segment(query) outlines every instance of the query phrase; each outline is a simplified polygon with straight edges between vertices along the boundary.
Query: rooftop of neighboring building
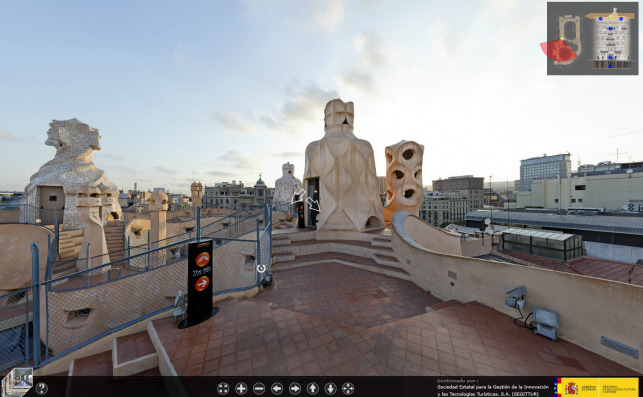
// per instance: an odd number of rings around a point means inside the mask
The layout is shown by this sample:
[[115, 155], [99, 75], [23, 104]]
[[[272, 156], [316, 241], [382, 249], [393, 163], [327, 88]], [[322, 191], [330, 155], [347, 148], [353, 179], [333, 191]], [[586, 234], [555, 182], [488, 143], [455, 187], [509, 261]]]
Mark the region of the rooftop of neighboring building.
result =
[[583, 257], [576, 260], [569, 262], [569, 266], [582, 275], [634, 284], [643, 286], [643, 265], [622, 262], [605, 259], [590, 257]]
[[525, 253], [507, 250], [500, 252], [493, 252], [487, 255], [480, 256], [476, 257], [480, 259], [485, 259], [528, 266], [581, 275], [608, 280], [623, 282], [643, 286], [643, 265], [622, 262], [586, 256], [570, 261], [566, 262]]
[[498, 222], [505, 223], [546, 227], [619, 233], [643, 235], [643, 214], [622, 212], [613, 213], [586, 211], [582, 214], [570, 214], [573, 209], [568, 211], [562, 210], [534, 209], [513, 209], [509, 211], [503, 210], [493, 211], [493, 215], [490, 210], [478, 210], [467, 213], [465, 217], [467, 221], [482, 221], [493, 216]]

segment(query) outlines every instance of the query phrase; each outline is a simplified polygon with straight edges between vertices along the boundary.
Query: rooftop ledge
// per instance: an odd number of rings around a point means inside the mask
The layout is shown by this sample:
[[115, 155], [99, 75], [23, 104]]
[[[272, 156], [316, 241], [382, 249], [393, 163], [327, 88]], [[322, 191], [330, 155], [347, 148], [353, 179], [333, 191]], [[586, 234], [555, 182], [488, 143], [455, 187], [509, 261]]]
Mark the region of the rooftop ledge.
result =
[[[640, 353], [643, 348], [643, 305], [643, 287], [616, 281], [600, 279], [587, 276], [470, 257], [467, 251], [470, 247], [459, 246], [459, 238], [440, 234], [439, 230], [407, 212], [399, 212], [393, 216], [392, 247], [400, 262], [407, 264], [414, 283], [443, 300], [457, 300], [461, 302], [477, 301], [500, 312], [516, 318], [520, 316], [517, 309], [505, 305], [506, 292], [522, 285], [526, 287], [525, 299], [526, 304], [522, 312], [526, 315], [532, 312], [534, 306], [557, 312], [560, 320], [559, 337], [641, 373], [643, 369]], [[607, 338], [634, 349], [638, 357], [632, 357], [602, 343]], [[490, 248], [490, 239], [480, 240], [477, 249], [484, 243], [486, 248]]]

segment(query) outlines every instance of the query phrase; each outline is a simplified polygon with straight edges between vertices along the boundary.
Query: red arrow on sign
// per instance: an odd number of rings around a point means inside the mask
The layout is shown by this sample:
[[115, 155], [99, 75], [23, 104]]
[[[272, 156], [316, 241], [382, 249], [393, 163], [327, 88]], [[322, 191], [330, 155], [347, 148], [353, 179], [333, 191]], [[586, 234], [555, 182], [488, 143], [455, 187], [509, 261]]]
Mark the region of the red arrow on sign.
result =
[[198, 291], [202, 291], [208, 286], [209, 282], [209, 278], [206, 276], [202, 276], [202, 277], [198, 279], [195, 285], [195, 289]]

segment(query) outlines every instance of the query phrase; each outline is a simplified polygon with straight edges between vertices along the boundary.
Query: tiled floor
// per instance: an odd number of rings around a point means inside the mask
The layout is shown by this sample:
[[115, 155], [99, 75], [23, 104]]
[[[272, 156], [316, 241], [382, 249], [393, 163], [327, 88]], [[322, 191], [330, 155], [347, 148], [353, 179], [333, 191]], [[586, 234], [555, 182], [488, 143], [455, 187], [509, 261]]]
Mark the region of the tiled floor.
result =
[[75, 360], [74, 365], [73, 376], [112, 376], [113, 374], [112, 351], [110, 350], [105, 352]]
[[[413, 284], [367, 272], [361, 276], [350, 268], [331, 265], [309, 267], [279, 272], [274, 288], [253, 299], [228, 299], [219, 303], [220, 312], [208, 321], [188, 329], [179, 330], [171, 317], [154, 321], [154, 325], [173, 365], [180, 375], [275, 375], [331, 375], [355, 376], [360, 375], [537, 375], [555, 376], [612, 375], [635, 376], [639, 374], [616, 363], [563, 340], [552, 341], [514, 324], [511, 317], [475, 302], [449, 306], [433, 312], [423, 313], [419, 306], [429, 305], [412, 291]], [[396, 299], [406, 300], [406, 304], [414, 305], [413, 310], [397, 304]], [[370, 297], [358, 290], [361, 284], [370, 292]], [[368, 315], [371, 309], [377, 314]]]
[[441, 301], [411, 282], [342, 265], [329, 263], [276, 272], [273, 286], [255, 298], [273, 303], [279, 307], [366, 328], [384, 324], [401, 319], [424, 313], [426, 307]]

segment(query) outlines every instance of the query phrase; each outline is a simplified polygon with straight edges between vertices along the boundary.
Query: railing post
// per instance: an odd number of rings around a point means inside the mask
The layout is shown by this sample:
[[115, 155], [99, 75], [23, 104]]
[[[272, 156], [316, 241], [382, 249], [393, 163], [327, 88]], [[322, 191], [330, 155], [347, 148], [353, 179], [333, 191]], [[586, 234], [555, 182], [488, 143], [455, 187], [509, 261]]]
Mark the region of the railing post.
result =
[[128, 268], [130, 265], [130, 258], [131, 254], [130, 249], [130, 236], [127, 236], [127, 264]]
[[200, 212], [201, 208], [200, 206], [197, 206], [197, 211], [196, 238], [197, 242], [200, 238], [201, 230], [200, 231], [200, 227], [201, 221], [200, 223], [201, 214], [200, 216], [201, 210]]
[[[29, 288], [25, 288], [25, 327], [26, 327], [25, 331], [25, 335], [28, 335], [29, 319], [28, 320], [29, 312]], [[29, 367], [30, 350], [29, 347], [28, 338], [26, 337], [24, 342], [25, 346], [25, 352], [24, 356], [25, 360], [25, 367]]]
[[258, 270], [258, 268], [261, 263], [261, 251], [260, 230], [260, 225], [259, 218], [257, 218], [256, 223], [257, 227], [256, 231], [257, 245], [257, 263], [255, 269], [255, 271], [257, 275], [257, 285], [259, 285], [260, 279], [260, 273]]
[[[33, 315], [32, 319], [33, 327], [33, 366], [36, 367], [40, 365], [40, 302], [39, 279], [39, 254], [38, 243], [34, 242], [31, 246], [32, 258], [32, 278], [33, 298], [32, 309]], [[26, 332], [25, 343], [28, 343], [28, 332]], [[28, 321], [26, 325], [28, 331]]]
[[150, 243], [151, 236], [150, 231], [148, 228], [147, 235], [147, 261], [146, 270], [149, 270], [150, 264], [150, 257], [151, 241]]
[[59, 250], [60, 232], [60, 226], [58, 220], [56, 225], [57, 231], [55, 236], [56, 240], [56, 257], [58, 257], [60, 255]]
[[270, 255], [269, 256], [269, 265], [272, 261], [272, 252], [273, 248], [272, 243], [272, 221], [273, 217], [272, 212], [272, 208], [269, 209], [270, 226], [268, 231], [269, 235], [269, 246], [270, 252], [269, 250]]
[[[129, 211], [129, 206], [125, 211], [123, 217], [123, 230], [122, 234], [123, 238], [123, 245], [124, 247], [127, 239], [128, 242], [129, 238], [127, 237], [126, 236], [126, 232], [127, 214], [128, 209]], [[129, 241], [128, 244], [129, 246]], [[129, 266], [129, 261], [128, 264]]]
[[90, 244], [88, 241], [86, 252], [86, 267], [85, 271], [86, 275], [86, 286], [88, 289], [89, 285], [89, 270], [90, 250]]
[[48, 233], [47, 238], [48, 239], [47, 246], [48, 250], [47, 259], [45, 276], [45, 280], [48, 280], [50, 266], [52, 266], [51, 261], [51, 238], [49, 234]]
[[268, 212], [268, 204], [265, 204], [264, 207], [264, 225], [267, 225], [268, 223], [268, 218], [267, 220]]

